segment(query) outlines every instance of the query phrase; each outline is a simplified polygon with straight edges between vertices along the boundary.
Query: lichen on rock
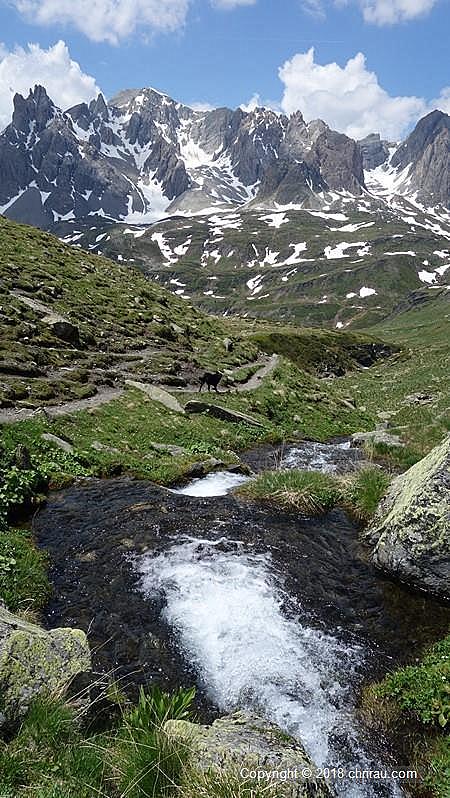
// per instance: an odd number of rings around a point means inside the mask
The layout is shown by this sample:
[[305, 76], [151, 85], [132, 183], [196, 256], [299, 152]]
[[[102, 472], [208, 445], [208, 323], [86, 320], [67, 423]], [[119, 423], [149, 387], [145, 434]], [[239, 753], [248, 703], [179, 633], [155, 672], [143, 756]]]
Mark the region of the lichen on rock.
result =
[[450, 596], [450, 435], [423, 459], [393, 481], [387, 495], [381, 503], [373, 521], [365, 534], [366, 541], [373, 547], [372, 560], [378, 566], [397, 575], [417, 587], [429, 590], [443, 596]]
[[[272, 777], [268, 784], [276, 785], [276, 794], [281, 798], [329, 798], [331, 793], [325, 781], [314, 775], [316, 769], [300, 742], [284, 732], [277, 726], [254, 714], [238, 711], [232, 714], [218, 719], [210, 726], [204, 726], [181, 720], [170, 720], [166, 722], [165, 729], [169, 737], [187, 746], [190, 752], [189, 761], [194, 774], [212, 771], [222, 774], [240, 776], [244, 778], [257, 768]], [[285, 778], [287, 771], [291, 771], [291, 778]]]
[[61, 628], [48, 631], [13, 614], [0, 604], [0, 710], [6, 721], [22, 716], [26, 711], [31, 701], [39, 695], [55, 692], [66, 687], [75, 676], [89, 671], [91, 667], [91, 657], [86, 635], [79, 629]]

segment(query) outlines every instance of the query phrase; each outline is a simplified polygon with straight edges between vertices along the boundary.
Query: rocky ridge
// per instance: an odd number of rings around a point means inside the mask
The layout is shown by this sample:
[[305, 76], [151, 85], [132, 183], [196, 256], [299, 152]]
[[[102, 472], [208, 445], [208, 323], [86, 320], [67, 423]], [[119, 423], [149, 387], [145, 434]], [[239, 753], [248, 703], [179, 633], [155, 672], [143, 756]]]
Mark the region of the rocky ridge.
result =
[[209, 111], [196, 111], [151, 88], [124, 91], [107, 103], [103, 96], [64, 111], [56, 107], [42, 86], [36, 86], [26, 98], [16, 94], [12, 121], [0, 136], [0, 214], [50, 230], [55, 223], [88, 219], [94, 224], [105, 219], [148, 224], [167, 215], [200, 213], [212, 209], [234, 209], [246, 206], [267, 207], [279, 203], [314, 208], [340, 203], [344, 195], [357, 199], [368, 194], [364, 169], [394, 169], [402, 192], [405, 187], [428, 204], [448, 206], [448, 116], [436, 111], [421, 121], [414, 132], [388, 162], [389, 149], [375, 134], [358, 143], [328, 127], [321, 119], [306, 123], [299, 110], [289, 118], [264, 107], [249, 112], [220, 108]]

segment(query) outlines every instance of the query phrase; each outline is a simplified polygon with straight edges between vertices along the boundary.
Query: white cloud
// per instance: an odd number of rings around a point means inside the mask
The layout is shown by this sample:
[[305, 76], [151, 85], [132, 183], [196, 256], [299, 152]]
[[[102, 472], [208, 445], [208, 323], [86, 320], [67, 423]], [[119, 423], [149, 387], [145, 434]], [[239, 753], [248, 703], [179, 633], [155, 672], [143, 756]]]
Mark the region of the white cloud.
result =
[[[439, 0], [330, 0], [328, 1], [339, 8], [355, 4], [359, 6], [366, 22], [381, 25], [395, 24], [414, 19], [424, 15], [432, 10]], [[304, 10], [314, 16], [321, 18], [325, 17], [326, 0], [301, 0], [301, 4]]]
[[393, 24], [413, 19], [428, 13], [436, 4], [439, 0], [359, 0], [363, 13], [364, 19], [368, 22], [380, 25]]
[[139, 27], [144, 29], [158, 31], [173, 31], [182, 26], [185, 22], [190, 0], [75, 0], [14, 0], [17, 9], [34, 22], [45, 25], [58, 24], [71, 24], [94, 41], [106, 41], [115, 44], [121, 39], [130, 35]]
[[198, 101], [194, 102], [188, 103], [189, 107], [196, 111], [210, 111], [215, 110], [216, 106], [215, 106], [208, 102]]
[[342, 67], [335, 62], [323, 65], [315, 63], [313, 47], [308, 52], [297, 54], [279, 69], [279, 76], [284, 85], [284, 92], [281, 105], [285, 113], [289, 114], [300, 109], [307, 120], [322, 118], [332, 127], [354, 138], [361, 138], [372, 132], [380, 132], [383, 137], [393, 140], [398, 139], [427, 109], [427, 104], [424, 99], [412, 96], [400, 97], [392, 97], [380, 86], [376, 74], [367, 69], [364, 55], [359, 53]]
[[96, 96], [100, 91], [94, 78], [82, 72], [79, 64], [71, 59], [68, 49], [64, 41], [60, 41], [46, 50], [35, 44], [28, 44], [27, 48], [17, 47], [10, 53], [0, 45], [0, 129], [7, 125], [11, 118], [13, 96], [17, 92], [27, 95], [31, 86], [41, 84], [45, 86], [51, 99], [60, 107], [67, 108], [81, 101], [87, 101]]
[[[98, 42], [105, 41], [114, 44], [131, 35], [138, 29], [148, 32], [172, 32], [183, 27], [191, 4], [194, 0], [75, 0], [22, 0], [11, 0], [19, 12], [32, 22], [44, 25], [60, 24], [73, 26], [92, 40]], [[255, 4], [258, 0], [209, 0], [213, 6], [220, 9], [229, 10], [242, 6], [250, 6]]]
[[240, 6], [248, 6], [256, 4], [257, 0], [211, 0], [213, 6], [223, 9], [228, 10], [233, 9]]
[[247, 103], [242, 103], [240, 106], [241, 110], [245, 112], [250, 113], [260, 106], [261, 108], [264, 104], [261, 99], [261, 96], [256, 92], [250, 99]]
[[441, 90], [440, 96], [432, 101], [430, 104], [430, 110], [438, 109], [450, 115], [450, 85]]
[[319, 19], [324, 19], [326, 15], [324, 7], [322, 0], [301, 0], [301, 4], [304, 11], [313, 17]]

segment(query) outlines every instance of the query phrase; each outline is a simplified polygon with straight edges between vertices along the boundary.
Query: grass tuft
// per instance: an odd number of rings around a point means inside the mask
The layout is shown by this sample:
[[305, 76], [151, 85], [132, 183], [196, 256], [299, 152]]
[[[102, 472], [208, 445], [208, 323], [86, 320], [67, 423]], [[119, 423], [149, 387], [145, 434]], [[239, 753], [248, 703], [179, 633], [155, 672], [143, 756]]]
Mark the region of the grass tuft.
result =
[[341, 501], [346, 510], [360, 522], [367, 523], [372, 518], [379, 503], [385, 494], [390, 482], [390, 476], [378, 467], [368, 467], [356, 473], [356, 475], [347, 482], [343, 481], [341, 495]]
[[262, 473], [254, 480], [243, 485], [239, 490], [240, 494], [253, 499], [268, 500], [287, 510], [294, 509], [312, 515], [320, 515], [330, 509], [337, 503], [339, 496], [339, 482], [333, 477], [323, 473], [294, 470], [276, 470]]

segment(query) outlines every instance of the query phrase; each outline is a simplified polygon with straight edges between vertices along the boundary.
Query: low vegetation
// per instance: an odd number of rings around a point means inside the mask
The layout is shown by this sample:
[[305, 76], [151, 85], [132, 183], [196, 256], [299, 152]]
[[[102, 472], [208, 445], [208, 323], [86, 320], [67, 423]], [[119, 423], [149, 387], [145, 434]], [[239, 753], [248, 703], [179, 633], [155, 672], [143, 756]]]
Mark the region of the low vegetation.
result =
[[202, 775], [193, 771], [189, 763], [191, 751], [188, 745], [175, 741], [164, 732], [165, 720], [191, 718], [195, 691], [182, 689], [171, 695], [155, 688], [146, 693], [142, 690], [137, 704], [131, 707], [117, 690], [108, 692], [117, 701], [108, 728], [95, 732], [95, 706], [85, 706], [79, 695], [76, 702], [66, 703], [64, 699], [48, 696], [35, 700], [10, 741], [0, 740], [0, 795], [4, 798], [110, 798], [205, 798], [271, 798], [273, 794], [251, 781], [240, 779], [238, 774], [206, 773]]
[[[428, 788], [429, 794], [436, 798], [447, 798], [450, 792], [450, 737], [448, 733], [450, 726], [450, 635], [432, 646], [417, 664], [409, 665], [391, 673], [381, 682], [366, 689], [363, 699], [363, 709], [370, 722], [380, 724], [389, 730], [393, 736], [405, 742], [412, 766], [418, 771], [422, 785]], [[423, 794], [422, 786], [418, 791], [419, 796]]]
[[321, 515], [336, 506], [341, 506], [360, 522], [368, 522], [373, 515], [378, 504], [385, 493], [390, 482], [389, 476], [378, 467], [368, 467], [356, 472], [354, 476], [338, 477], [333, 475], [316, 472], [296, 470], [277, 470], [262, 473], [255, 479], [239, 487], [239, 493], [245, 497], [268, 501], [286, 510], [297, 510], [310, 515]]

